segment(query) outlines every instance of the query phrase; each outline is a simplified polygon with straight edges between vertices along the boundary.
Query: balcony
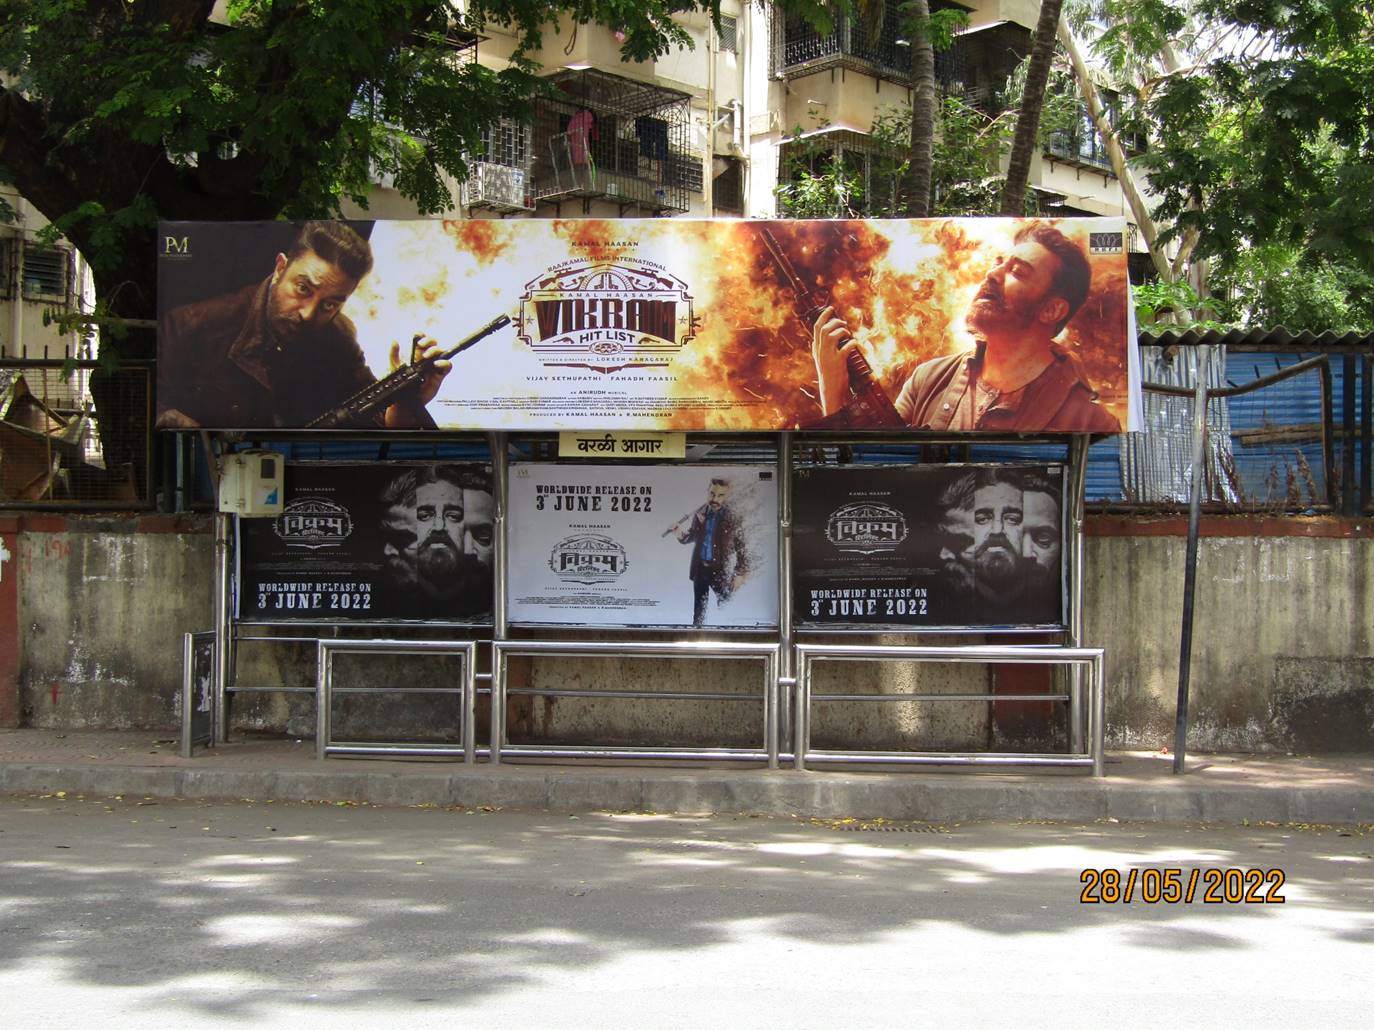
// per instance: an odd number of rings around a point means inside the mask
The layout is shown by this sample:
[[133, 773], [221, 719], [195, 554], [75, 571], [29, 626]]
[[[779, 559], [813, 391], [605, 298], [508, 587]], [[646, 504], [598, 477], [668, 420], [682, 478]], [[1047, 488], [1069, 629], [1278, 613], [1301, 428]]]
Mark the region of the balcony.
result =
[[[775, 12], [771, 28], [770, 64], [773, 77], [792, 78], [836, 67], [853, 69], [877, 77], [910, 84], [911, 78], [911, 49], [908, 34], [901, 26], [903, 16], [898, 4], [889, 4], [880, 30], [870, 33], [855, 18], [836, 16], [833, 32], [823, 36], [799, 16]], [[936, 53], [936, 80], [943, 90], [959, 89], [965, 78], [963, 52], [957, 45]]]
[[528, 195], [533, 203], [560, 205], [580, 201], [585, 214], [595, 199], [619, 206], [621, 216], [631, 213], [660, 215], [686, 212], [690, 207], [689, 193], [702, 191], [702, 157], [690, 147], [690, 94], [590, 69], [563, 71], [553, 76], [554, 95], [537, 100], [532, 138], [532, 169]]

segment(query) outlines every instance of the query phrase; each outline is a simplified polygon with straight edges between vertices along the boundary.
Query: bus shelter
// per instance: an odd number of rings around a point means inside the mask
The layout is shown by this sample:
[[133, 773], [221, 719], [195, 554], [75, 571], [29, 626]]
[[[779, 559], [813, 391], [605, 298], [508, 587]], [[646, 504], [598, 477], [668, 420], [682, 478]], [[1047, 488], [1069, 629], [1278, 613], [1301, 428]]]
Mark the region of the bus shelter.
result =
[[[1021, 763], [1102, 769], [1104, 669], [1083, 628], [1083, 500], [1088, 442], [1139, 417], [1121, 225], [947, 219], [896, 223], [541, 222], [163, 226], [178, 246], [165, 263], [158, 416], [164, 429], [198, 429], [221, 460], [281, 474], [273, 503], [218, 517], [214, 634], [187, 640], [187, 690], [204, 689], [205, 648], [211, 651], [214, 739], [225, 740], [233, 698], [261, 688], [237, 676], [242, 645], [314, 647], [314, 684], [266, 688], [313, 695], [319, 755], [407, 755], [493, 762], [634, 759], [744, 762], [774, 767]], [[825, 728], [837, 707], [1049, 705], [1061, 714], [1061, 750], [899, 749]], [[357, 391], [263, 417], [278, 393], [237, 386], [247, 317], [271, 346], [273, 319], [316, 308], [331, 288], [341, 310], [318, 326], [281, 330], [300, 347], [335, 347], [346, 323]], [[1023, 279], [1072, 263], [1070, 247], [1088, 273], [1078, 290], [1074, 308], [1043, 300], [1041, 369], [1018, 390], [977, 392], [995, 367], [997, 333], [955, 343], [957, 314], [999, 308], [1005, 328]], [[601, 711], [672, 712], [665, 726], [697, 708], [732, 709], [719, 740], [656, 741], [610, 717], [581, 724], [567, 741], [532, 738], [511, 725], [520, 707], [587, 704]], [[383, 692], [407, 703], [447, 705], [456, 727], [440, 739], [351, 739], [334, 718], [341, 704]], [[928, 689], [924, 669], [977, 664], [1056, 669], [1033, 690]], [[449, 662], [444, 675], [341, 683], [340, 663], [375, 660], [391, 673], [432, 658]], [[209, 383], [186, 349], [217, 334], [229, 340], [222, 383]], [[222, 268], [189, 260], [203, 248], [239, 255], [248, 281], [225, 300]], [[877, 689], [849, 685], [858, 667], [908, 670]], [[409, 362], [378, 342], [416, 328]], [[275, 251], [269, 276], [255, 283], [248, 271]], [[250, 370], [270, 386], [271, 351]], [[310, 389], [325, 391], [317, 364]]]

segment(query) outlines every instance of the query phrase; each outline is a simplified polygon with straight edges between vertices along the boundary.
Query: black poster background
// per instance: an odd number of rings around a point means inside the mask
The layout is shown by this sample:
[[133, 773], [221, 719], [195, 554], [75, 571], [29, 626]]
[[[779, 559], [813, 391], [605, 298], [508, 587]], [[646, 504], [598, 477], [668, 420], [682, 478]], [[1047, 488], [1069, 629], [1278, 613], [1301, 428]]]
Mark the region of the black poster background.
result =
[[[469, 624], [489, 624], [493, 605], [492, 552], [494, 536], [490, 467], [479, 464], [407, 464], [288, 463], [285, 469], [285, 511], [275, 518], [239, 518], [236, 616], [244, 621], [433, 621]], [[395, 483], [398, 504], [384, 500]], [[431, 532], [445, 532], [449, 541], [430, 537]], [[434, 518], [416, 516], [429, 508]]]
[[[797, 624], [849, 628], [967, 628], [1019, 625], [1061, 626], [1064, 622], [1063, 552], [1064, 475], [1062, 466], [947, 466], [820, 466], [797, 468], [793, 501], [793, 606]], [[1006, 547], [994, 536], [1005, 520]], [[977, 547], [992, 540], [980, 559]]]

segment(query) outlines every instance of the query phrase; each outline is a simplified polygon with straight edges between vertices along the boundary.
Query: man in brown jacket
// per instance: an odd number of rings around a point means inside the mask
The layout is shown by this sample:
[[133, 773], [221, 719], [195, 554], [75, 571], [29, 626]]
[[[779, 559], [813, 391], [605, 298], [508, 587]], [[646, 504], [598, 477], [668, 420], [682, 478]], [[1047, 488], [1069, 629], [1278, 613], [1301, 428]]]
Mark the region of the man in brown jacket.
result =
[[[1032, 221], [1017, 231], [1013, 249], [988, 272], [966, 315], [966, 324], [978, 341], [974, 351], [931, 359], [916, 368], [893, 403], [898, 413], [910, 427], [931, 431], [979, 431], [1119, 433], [1119, 421], [1101, 405], [1077, 358], [1054, 342], [1089, 294], [1091, 270], [1083, 250], [1048, 224]], [[817, 367], [823, 413], [829, 415], [849, 403], [847, 353], [856, 346], [845, 323], [830, 306], [822, 310], [813, 327], [813, 356]]]
[[[376, 381], [357, 342], [353, 324], [340, 310], [372, 266], [370, 244], [342, 222], [307, 221], [289, 251], [277, 254], [271, 276], [232, 293], [173, 309], [159, 323], [158, 428], [170, 429], [211, 428], [226, 429], [299, 428]], [[434, 398], [451, 363], [436, 360], [417, 393], [373, 416], [365, 416], [356, 428], [433, 428], [424, 406]], [[442, 349], [431, 339], [416, 344], [411, 360], [436, 356]], [[400, 365], [399, 349], [393, 344], [392, 364]]]

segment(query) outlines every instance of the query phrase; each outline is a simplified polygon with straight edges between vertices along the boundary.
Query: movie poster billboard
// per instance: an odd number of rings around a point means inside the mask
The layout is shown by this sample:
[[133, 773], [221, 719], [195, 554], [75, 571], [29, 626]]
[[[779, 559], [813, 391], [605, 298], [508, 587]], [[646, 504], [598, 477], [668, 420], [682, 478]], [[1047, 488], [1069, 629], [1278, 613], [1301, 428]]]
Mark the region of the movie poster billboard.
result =
[[512, 464], [509, 479], [509, 530], [508, 613], [511, 623], [535, 625], [705, 627], [773, 627], [778, 624], [777, 491], [773, 466], [659, 466], [561, 465]]
[[793, 500], [793, 613], [799, 625], [906, 630], [1064, 624], [1065, 479], [1062, 466], [946, 466], [803, 467], [796, 470]]
[[158, 427], [169, 429], [379, 429], [733, 431], [1113, 432], [1139, 426], [1139, 387], [1123, 219], [941, 219], [917, 220], [487, 219], [286, 223], [161, 223], [159, 238]]
[[490, 623], [493, 603], [494, 510], [491, 468], [473, 464], [421, 464], [287, 463], [283, 512], [274, 518], [238, 518], [236, 615], [241, 621], [421, 621], [479, 625]]

